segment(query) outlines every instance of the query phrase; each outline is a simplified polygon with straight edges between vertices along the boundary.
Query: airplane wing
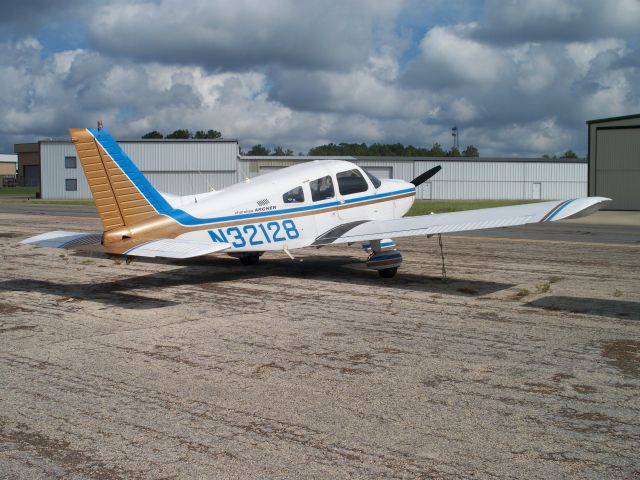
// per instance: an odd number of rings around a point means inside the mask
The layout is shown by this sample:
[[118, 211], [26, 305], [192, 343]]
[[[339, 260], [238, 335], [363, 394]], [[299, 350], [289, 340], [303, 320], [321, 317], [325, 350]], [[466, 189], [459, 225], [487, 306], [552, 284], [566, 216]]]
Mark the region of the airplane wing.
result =
[[144, 257], [189, 258], [219, 252], [231, 248], [231, 244], [223, 243], [201, 242], [182, 239], [157, 239], [134, 246], [123, 252], [119, 249], [115, 251], [101, 245], [102, 233], [92, 233], [61, 231], [52, 231], [23, 240], [21, 244], [30, 244], [44, 247], [68, 249], [98, 248], [105, 252]]
[[554, 201], [503, 207], [409, 217], [391, 220], [371, 221], [356, 221], [335, 228], [318, 237], [312, 245], [316, 246], [409, 236], [427, 235], [520, 225], [532, 223], [543, 223], [570, 218], [576, 218], [589, 215], [611, 200], [603, 197], [588, 197], [563, 201]]

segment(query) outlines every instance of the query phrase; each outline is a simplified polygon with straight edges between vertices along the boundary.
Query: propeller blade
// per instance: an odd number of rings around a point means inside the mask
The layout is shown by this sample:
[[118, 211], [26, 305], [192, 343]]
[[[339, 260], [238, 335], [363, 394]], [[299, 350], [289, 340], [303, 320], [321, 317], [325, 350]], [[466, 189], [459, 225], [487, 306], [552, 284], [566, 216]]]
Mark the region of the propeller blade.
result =
[[423, 183], [429, 179], [441, 170], [442, 166], [437, 166], [429, 170], [420, 175], [411, 181], [410, 183], [414, 184], [416, 187]]

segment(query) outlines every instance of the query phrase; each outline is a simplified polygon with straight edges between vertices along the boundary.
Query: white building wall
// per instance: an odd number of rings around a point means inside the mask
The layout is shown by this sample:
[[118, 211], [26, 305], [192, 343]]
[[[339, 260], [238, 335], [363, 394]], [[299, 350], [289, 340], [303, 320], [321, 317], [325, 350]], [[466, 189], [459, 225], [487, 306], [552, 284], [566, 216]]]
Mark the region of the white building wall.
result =
[[[50, 143], [50, 142], [40, 144], [41, 174], [41, 197], [47, 199], [91, 199], [91, 195], [90, 190], [79, 161], [76, 162], [76, 168], [72, 169], [65, 168], [65, 156], [77, 156], [75, 148], [70, 142]], [[77, 191], [65, 191], [65, 179], [77, 179]]]
[[419, 186], [417, 199], [429, 198], [427, 192], [431, 190], [431, 199], [485, 199], [526, 200], [534, 199], [535, 184], [539, 183], [540, 199], [556, 199], [586, 196], [587, 188], [587, 163], [514, 162], [450, 161], [445, 162], [431, 161], [416, 161], [414, 167], [414, 177], [438, 165], [442, 165], [442, 170], [429, 181], [430, 185]]
[[166, 141], [150, 142], [133, 142], [121, 141], [120, 146], [142, 171], [226, 171], [235, 172], [237, 163], [238, 147], [237, 142], [170, 142]]
[[199, 193], [208, 192], [212, 190], [219, 190], [233, 184], [237, 181], [235, 172], [143, 172], [147, 178], [159, 191], [176, 195], [187, 195], [195, 193]]
[[[237, 142], [140, 142], [124, 141], [119, 143], [123, 149], [157, 189], [163, 192], [179, 195], [185, 195], [204, 192], [229, 186], [237, 181], [236, 169], [238, 146]], [[72, 142], [40, 142], [41, 169], [42, 173], [41, 187], [42, 198], [55, 199], [91, 199], [91, 193], [78, 158], [75, 169], [65, 168], [65, 156], [78, 156]], [[77, 191], [66, 191], [66, 179], [77, 179]]]
[[[519, 161], [501, 161], [425, 159], [372, 159], [358, 158], [353, 161], [362, 167], [391, 167], [393, 177], [409, 181], [429, 169], [441, 164], [443, 168], [437, 175], [418, 188], [417, 199], [490, 199], [531, 200], [539, 194], [541, 199], [557, 199], [587, 196], [587, 163]], [[177, 195], [186, 195], [220, 189], [257, 174], [260, 166], [285, 166], [307, 160], [303, 157], [264, 157], [253, 159], [246, 157], [238, 162], [236, 142], [128, 142], [121, 142], [122, 147], [158, 190]], [[65, 156], [76, 156], [75, 147], [69, 142], [41, 142], [42, 198], [90, 199], [91, 195], [80, 164], [74, 169], [65, 168]], [[77, 179], [77, 191], [65, 191], [65, 179]]]
[[375, 168], [384, 167], [390, 167], [391, 171], [391, 178], [400, 179], [409, 181], [416, 177], [413, 175], [414, 169], [414, 160], [405, 160], [388, 162], [358, 159], [352, 162], [363, 168], [371, 167]]

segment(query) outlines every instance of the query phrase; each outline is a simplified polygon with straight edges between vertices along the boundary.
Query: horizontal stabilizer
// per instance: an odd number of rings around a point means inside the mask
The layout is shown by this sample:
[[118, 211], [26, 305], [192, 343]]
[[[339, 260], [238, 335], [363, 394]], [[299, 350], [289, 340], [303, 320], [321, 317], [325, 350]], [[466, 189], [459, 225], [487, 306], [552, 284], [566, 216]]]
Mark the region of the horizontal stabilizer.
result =
[[139, 245], [130, 249], [122, 254], [127, 255], [146, 257], [153, 257], [176, 258], [178, 259], [195, 257], [223, 251], [232, 247], [232, 245], [227, 243], [221, 243], [205, 242], [182, 239], [161, 239], [150, 241]]
[[100, 245], [102, 234], [100, 233], [73, 232], [65, 231], [51, 231], [21, 241], [22, 244], [30, 244], [44, 247], [55, 248], [62, 248], [66, 249], [89, 245]]
[[102, 247], [101, 242], [102, 234], [64, 231], [52, 231], [23, 240], [19, 243], [51, 248], [74, 249], [80, 249], [87, 246], [98, 246], [100, 251], [108, 253], [147, 257], [184, 258], [190, 258], [226, 250], [232, 247], [232, 244], [224, 243], [203, 242], [183, 239], [161, 239], [149, 241], [133, 247], [123, 252], [121, 247]]

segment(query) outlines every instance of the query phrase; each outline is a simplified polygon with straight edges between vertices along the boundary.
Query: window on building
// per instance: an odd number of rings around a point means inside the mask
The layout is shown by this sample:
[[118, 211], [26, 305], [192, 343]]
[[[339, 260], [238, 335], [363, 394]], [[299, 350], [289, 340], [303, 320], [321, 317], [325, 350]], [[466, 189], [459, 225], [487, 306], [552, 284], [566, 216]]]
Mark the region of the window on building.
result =
[[368, 185], [362, 174], [356, 169], [340, 172], [336, 174], [340, 195], [348, 195], [363, 192], [368, 190]]
[[304, 193], [302, 188], [303, 187], [299, 186], [287, 192], [283, 195], [283, 199], [284, 203], [299, 203], [304, 202]]
[[68, 191], [77, 191], [77, 179], [65, 179], [65, 190]]
[[311, 180], [310, 185], [312, 200], [315, 202], [335, 197], [335, 194], [332, 180], [330, 176], [326, 176], [312, 181]]
[[78, 168], [77, 167], [76, 156], [65, 156], [65, 168], [72, 169]]

